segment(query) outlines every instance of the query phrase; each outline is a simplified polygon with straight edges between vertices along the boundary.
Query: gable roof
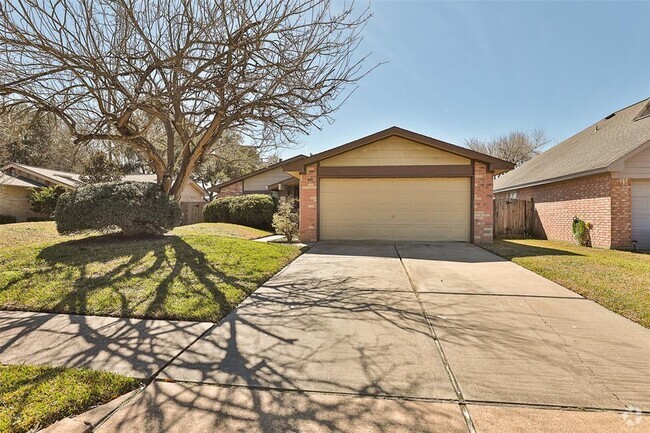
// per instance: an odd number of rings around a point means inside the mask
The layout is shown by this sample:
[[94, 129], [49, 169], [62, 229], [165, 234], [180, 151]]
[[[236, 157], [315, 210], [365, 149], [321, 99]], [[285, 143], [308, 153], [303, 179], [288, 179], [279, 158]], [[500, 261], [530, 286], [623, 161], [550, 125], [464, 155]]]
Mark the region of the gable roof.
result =
[[[71, 188], [76, 188], [82, 183], [80, 179], [80, 174], [58, 170], [54, 170], [17, 163], [10, 163], [1, 169], [4, 171], [11, 168], [32, 175], [50, 182]], [[122, 176], [122, 180], [156, 183], [157, 179], [156, 174], [130, 174]], [[193, 181], [187, 183], [205, 195], [206, 193], [204, 189]], [[42, 186], [35, 183], [34, 181], [25, 179], [19, 176], [11, 176], [34, 183], [33, 185], [19, 185], [22, 186]], [[10, 176], [6, 174], [3, 176]]]
[[75, 173], [68, 172], [37, 167], [16, 163], [9, 163], [7, 166], [3, 167], [3, 171], [12, 168], [38, 177], [47, 181], [72, 188], [76, 188], [80, 182], [80, 175]]
[[32, 187], [42, 187], [43, 185], [36, 182], [27, 178], [11, 176], [11, 175], [0, 172], [0, 185], [5, 186], [10, 186], [25, 187], [27, 188]]
[[489, 170], [502, 172], [515, 168], [512, 163], [459, 146], [394, 126], [389, 128], [331, 149], [314, 155], [299, 161], [297, 161], [284, 167], [284, 171], [296, 171], [303, 172], [306, 165], [314, 163], [340, 154], [392, 136], [396, 136], [425, 145], [443, 150], [447, 152], [485, 163], [489, 165]]
[[280, 168], [288, 164], [294, 163], [302, 159], [307, 158], [306, 155], [301, 154], [296, 156], [269, 166], [226, 181], [208, 188], [209, 191], [215, 192], [219, 192], [221, 188], [238, 182], [243, 180], [263, 173], [277, 168]]
[[495, 179], [493, 191], [498, 192], [594, 174], [609, 171], [610, 166], [650, 141], [650, 116], [644, 115], [650, 104], [650, 99], [646, 99], [613, 113], [575, 135], [528, 161], [514, 170]]

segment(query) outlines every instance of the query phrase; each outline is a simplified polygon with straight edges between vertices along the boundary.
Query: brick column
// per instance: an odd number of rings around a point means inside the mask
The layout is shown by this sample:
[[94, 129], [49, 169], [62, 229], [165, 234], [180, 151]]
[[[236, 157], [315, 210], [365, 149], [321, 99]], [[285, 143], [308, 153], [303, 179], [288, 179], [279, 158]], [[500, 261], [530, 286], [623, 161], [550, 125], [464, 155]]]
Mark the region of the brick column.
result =
[[610, 192], [611, 202], [611, 248], [615, 248], [628, 249], [632, 247], [632, 232], [631, 227], [632, 215], [631, 180], [626, 178], [611, 178], [610, 184], [611, 186]]
[[243, 195], [243, 181], [240, 181], [221, 188], [218, 194], [218, 197], [233, 196], [238, 196]]
[[318, 240], [318, 219], [317, 215], [318, 209], [318, 169], [316, 163], [306, 167], [305, 172], [300, 174], [300, 193], [299, 197], [300, 227], [300, 240], [303, 242], [314, 242]]
[[473, 243], [478, 244], [491, 244], [493, 240], [493, 174], [488, 172], [485, 164], [474, 162], [473, 192], [474, 196], [473, 213]]

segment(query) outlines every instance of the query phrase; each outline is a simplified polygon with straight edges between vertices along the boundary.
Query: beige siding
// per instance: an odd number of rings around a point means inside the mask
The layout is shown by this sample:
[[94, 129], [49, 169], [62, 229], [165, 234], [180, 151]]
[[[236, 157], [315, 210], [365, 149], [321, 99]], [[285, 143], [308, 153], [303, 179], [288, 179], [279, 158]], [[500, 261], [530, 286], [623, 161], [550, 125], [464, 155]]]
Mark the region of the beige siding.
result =
[[267, 191], [266, 186], [291, 178], [290, 175], [283, 171], [281, 167], [250, 177], [244, 180], [244, 192], [257, 191]]
[[322, 161], [320, 166], [384, 166], [407, 165], [471, 165], [471, 160], [448, 152], [405, 139], [400, 137], [392, 136], [330, 158]]
[[197, 202], [203, 200], [204, 194], [190, 184], [188, 184], [183, 191], [181, 197], [181, 202]]
[[631, 157], [625, 161], [623, 170], [617, 173], [617, 177], [636, 178], [650, 178], [650, 147]]
[[320, 179], [320, 237], [324, 240], [361, 240], [365, 239], [390, 240], [438, 241], [469, 241], [470, 233], [470, 178], [424, 178], [390, 179]]
[[42, 217], [44, 215], [36, 213], [31, 210], [31, 205], [27, 197], [27, 188], [12, 186], [2, 186], [0, 189], [0, 214], [7, 215], [11, 215], [16, 217], [18, 221], [24, 221], [31, 217]]

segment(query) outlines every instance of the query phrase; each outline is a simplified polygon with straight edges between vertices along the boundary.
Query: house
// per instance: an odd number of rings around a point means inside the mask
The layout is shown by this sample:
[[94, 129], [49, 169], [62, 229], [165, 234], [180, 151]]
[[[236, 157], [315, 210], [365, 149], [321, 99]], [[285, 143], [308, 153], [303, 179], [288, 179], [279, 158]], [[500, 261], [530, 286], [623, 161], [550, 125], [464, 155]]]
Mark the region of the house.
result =
[[[30, 218], [43, 218], [43, 215], [33, 212], [28, 197], [28, 189], [33, 188], [59, 185], [70, 191], [76, 189], [80, 183], [80, 178], [79, 174], [30, 166], [16, 163], [11, 163], [2, 168], [2, 174], [0, 174], [0, 214], [15, 216], [18, 221], [24, 221]], [[185, 204], [199, 204], [202, 209], [206, 192], [197, 184], [190, 181], [181, 196], [181, 208]], [[123, 180], [156, 183], [156, 175], [151, 174], [124, 175]]]
[[495, 195], [534, 201], [535, 213], [534, 236], [557, 240], [572, 240], [572, 220], [575, 215], [593, 225], [589, 235], [593, 246], [608, 248], [631, 248], [634, 242], [639, 249], [650, 249], [650, 98], [615, 112], [508, 173], [497, 178], [494, 185]]
[[396, 127], [393, 127], [309, 157], [302, 157], [282, 163], [282, 170], [293, 177], [299, 192], [300, 234], [301, 241], [334, 240], [443, 241], [460, 241], [480, 244], [492, 242], [493, 228], [493, 176], [512, 169], [511, 163], [458, 146]]
[[216, 185], [207, 190], [217, 193], [218, 197], [229, 196], [234, 196], [248, 194], [271, 193], [275, 193], [280, 196], [289, 196], [298, 197], [298, 180], [282, 170], [286, 164], [295, 162], [306, 157], [305, 155], [298, 155], [298, 156], [285, 160]]

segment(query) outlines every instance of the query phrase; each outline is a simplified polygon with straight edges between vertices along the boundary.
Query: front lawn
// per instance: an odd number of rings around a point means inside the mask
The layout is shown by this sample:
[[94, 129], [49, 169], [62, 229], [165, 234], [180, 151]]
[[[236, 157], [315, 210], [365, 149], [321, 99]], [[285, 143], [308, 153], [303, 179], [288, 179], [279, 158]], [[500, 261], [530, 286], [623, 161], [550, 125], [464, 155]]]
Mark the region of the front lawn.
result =
[[530, 270], [537, 273], [650, 329], [650, 255], [605, 249], [582, 247], [568, 242], [522, 239], [520, 240], [497, 240], [492, 244], [484, 247], [489, 250]]
[[88, 369], [35, 366], [0, 365], [0, 432], [13, 433], [23, 433], [38, 426], [43, 427], [63, 418], [81, 413], [96, 405], [105, 403], [138, 387], [139, 380], [111, 373], [94, 371]]
[[261, 243], [228, 236], [257, 237], [260, 231], [243, 227], [228, 227], [208, 224], [182, 227], [165, 236], [129, 239], [114, 235], [89, 234], [84, 236], [67, 237], [55, 235], [52, 222], [5, 225], [1, 227], [0, 240], [8, 233], [14, 241], [5, 243], [0, 250], [0, 309], [6, 309], [128, 317], [218, 321], [261, 284], [301, 253], [296, 246]]
[[219, 236], [234, 237], [252, 240], [271, 235], [273, 233], [267, 231], [235, 224], [223, 223], [201, 223], [191, 225], [178, 227], [173, 230], [176, 235], [199, 234], [212, 235]]

